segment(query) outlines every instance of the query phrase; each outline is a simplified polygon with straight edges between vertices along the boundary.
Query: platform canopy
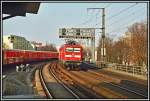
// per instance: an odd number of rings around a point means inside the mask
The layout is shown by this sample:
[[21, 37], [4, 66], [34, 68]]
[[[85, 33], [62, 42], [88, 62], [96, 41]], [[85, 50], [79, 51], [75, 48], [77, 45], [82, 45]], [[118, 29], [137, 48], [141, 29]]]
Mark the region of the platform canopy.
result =
[[37, 14], [38, 10], [39, 10], [40, 2], [35, 2], [33, 3], [29, 2], [3, 2], [2, 5], [2, 14], [7, 14], [10, 16], [3, 17], [3, 20], [6, 19], [16, 16], [26, 16], [26, 12], [27, 13]]

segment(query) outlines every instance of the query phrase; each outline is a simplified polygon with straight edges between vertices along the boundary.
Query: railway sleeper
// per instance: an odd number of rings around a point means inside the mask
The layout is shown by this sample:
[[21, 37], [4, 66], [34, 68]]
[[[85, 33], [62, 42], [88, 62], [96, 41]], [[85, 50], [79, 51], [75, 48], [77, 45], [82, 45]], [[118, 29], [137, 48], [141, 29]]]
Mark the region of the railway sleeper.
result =
[[71, 78], [76, 82], [86, 87], [91, 89], [95, 92], [101, 95], [102, 95], [107, 98], [127, 98], [127, 97], [120, 94], [109, 89], [103, 87], [93, 86], [92, 84], [88, 84], [88, 82], [84, 80], [80, 80], [82, 79], [75, 77], [77, 76], [71, 75], [71, 74], [60, 67], [58, 68], [60, 68], [63, 73], [64, 71], [64, 75], [65, 74]]

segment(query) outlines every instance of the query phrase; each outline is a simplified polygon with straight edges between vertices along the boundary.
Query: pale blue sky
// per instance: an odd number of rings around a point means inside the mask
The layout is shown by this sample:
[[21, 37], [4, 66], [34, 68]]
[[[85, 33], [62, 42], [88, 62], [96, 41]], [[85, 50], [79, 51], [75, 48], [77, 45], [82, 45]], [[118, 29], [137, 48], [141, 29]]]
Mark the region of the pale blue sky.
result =
[[[58, 32], [59, 32], [59, 28], [65, 27], [69, 28], [74, 27], [101, 27], [101, 14], [102, 14], [99, 10], [93, 11], [91, 10], [87, 12], [87, 8], [91, 8], [92, 7], [96, 8], [99, 7], [101, 8], [106, 7], [106, 35], [108, 35], [113, 38], [116, 39], [123, 35], [123, 33], [128, 29], [123, 27], [125, 27], [131, 25], [135, 22], [139, 22], [146, 19], [147, 17], [147, 4], [145, 3], [138, 3], [137, 5], [133, 5], [136, 3], [41, 3], [38, 13], [39, 14], [27, 14], [26, 17], [16, 17], [8, 19], [3, 21], [3, 35], [13, 34], [16, 35], [20, 35], [31, 41], [36, 41], [44, 43], [47, 41], [47, 42], [52, 43], [58, 46], [62, 45], [63, 43], [63, 39], [59, 39]], [[122, 13], [118, 14], [120, 15], [114, 16], [119, 12], [131, 6], [132, 5], [134, 6], [127, 10], [126, 10]], [[97, 33], [100, 32], [99, 29], [96, 34], [96, 44], [101, 34]]]

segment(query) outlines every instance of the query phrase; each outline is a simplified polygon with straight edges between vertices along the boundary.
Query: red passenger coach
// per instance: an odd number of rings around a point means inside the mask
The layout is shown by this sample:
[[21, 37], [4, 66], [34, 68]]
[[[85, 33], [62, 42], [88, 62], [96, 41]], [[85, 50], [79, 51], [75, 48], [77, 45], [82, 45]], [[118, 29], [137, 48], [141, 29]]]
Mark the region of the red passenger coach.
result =
[[71, 70], [69, 69], [75, 69], [73, 68], [79, 67], [82, 62], [83, 54], [83, 49], [81, 45], [77, 44], [64, 44], [61, 48], [60, 46], [59, 53], [59, 59], [67, 68], [67, 69]]
[[9, 64], [20, 63], [27, 62], [36, 61], [43, 60], [54, 59], [58, 59], [58, 52], [46, 51], [40, 51], [24, 50], [12, 50], [7, 49], [3, 50], [3, 63], [4, 65]]

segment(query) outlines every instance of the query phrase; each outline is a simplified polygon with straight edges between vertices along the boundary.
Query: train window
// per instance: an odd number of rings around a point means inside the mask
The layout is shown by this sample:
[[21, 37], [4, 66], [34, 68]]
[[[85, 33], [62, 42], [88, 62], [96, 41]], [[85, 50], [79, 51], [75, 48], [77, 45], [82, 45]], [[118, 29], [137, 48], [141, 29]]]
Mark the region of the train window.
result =
[[74, 48], [74, 52], [80, 52], [80, 48]]
[[73, 48], [66, 48], [66, 52], [73, 52]]

